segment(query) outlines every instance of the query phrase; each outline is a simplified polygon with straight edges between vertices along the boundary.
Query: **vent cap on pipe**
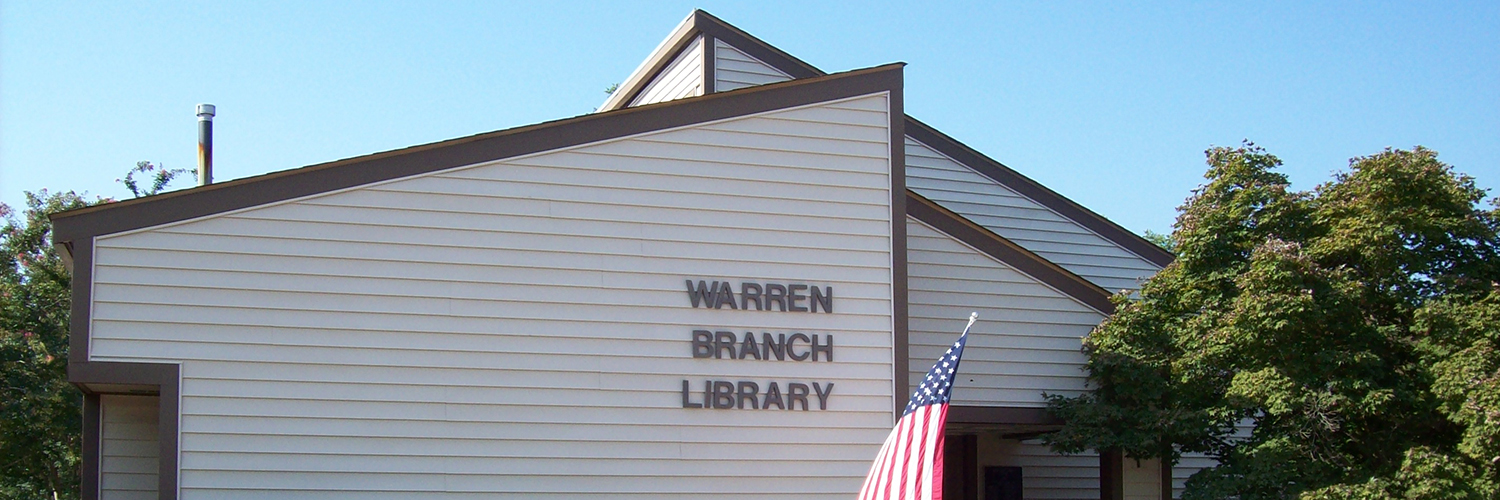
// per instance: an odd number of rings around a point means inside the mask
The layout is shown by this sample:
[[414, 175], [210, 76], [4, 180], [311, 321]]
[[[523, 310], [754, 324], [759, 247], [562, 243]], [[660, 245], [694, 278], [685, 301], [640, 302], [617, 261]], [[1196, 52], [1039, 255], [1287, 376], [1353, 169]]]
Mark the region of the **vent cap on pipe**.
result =
[[216, 107], [212, 104], [203, 103], [196, 106], [196, 111], [198, 118], [198, 186], [205, 186], [213, 183], [212, 170], [213, 157], [212, 150], [212, 120], [216, 112]]

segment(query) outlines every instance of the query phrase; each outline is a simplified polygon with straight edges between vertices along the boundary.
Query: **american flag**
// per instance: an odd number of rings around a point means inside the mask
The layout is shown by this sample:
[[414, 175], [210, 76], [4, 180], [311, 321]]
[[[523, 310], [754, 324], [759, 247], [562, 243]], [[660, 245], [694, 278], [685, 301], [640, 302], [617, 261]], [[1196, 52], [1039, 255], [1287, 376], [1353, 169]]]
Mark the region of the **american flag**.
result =
[[942, 494], [944, 429], [952, 385], [967, 338], [967, 334], [977, 318], [977, 313], [971, 313], [968, 323], [960, 337], [934, 365], [912, 396], [901, 417], [889, 435], [869, 471], [858, 500], [941, 500]]

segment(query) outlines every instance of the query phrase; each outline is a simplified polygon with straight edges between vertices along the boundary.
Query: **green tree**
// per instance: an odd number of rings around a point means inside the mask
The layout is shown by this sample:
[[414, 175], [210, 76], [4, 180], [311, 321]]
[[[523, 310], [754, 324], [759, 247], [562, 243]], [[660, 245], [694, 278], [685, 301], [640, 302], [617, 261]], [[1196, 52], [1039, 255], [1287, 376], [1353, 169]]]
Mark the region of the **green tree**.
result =
[[[1276, 157], [1249, 143], [1209, 150], [1207, 180], [1180, 209], [1172, 237], [1178, 259], [1146, 283], [1136, 298], [1115, 297], [1119, 309], [1084, 340], [1092, 391], [1076, 398], [1049, 396], [1051, 410], [1069, 423], [1047, 439], [1060, 452], [1115, 448], [1135, 457], [1177, 459], [1184, 452], [1206, 452], [1221, 463], [1190, 478], [1185, 498], [1498, 498], [1497, 470], [1500, 466], [1500, 304], [1499, 213], [1479, 208], [1486, 193], [1427, 149], [1391, 150], [1352, 160], [1349, 169], [1310, 192], [1292, 191]], [[1236, 423], [1254, 422], [1250, 437], [1234, 437]]]
[[1148, 241], [1160, 247], [1169, 251], [1174, 251], [1176, 246], [1175, 242], [1170, 234], [1164, 234], [1149, 230], [1146, 230], [1141, 236]]
[[[191, 173], [188, 169], [170, 169], [154, 164], [149, 161], [140, 161], [121, 179], [116, 181], [124, 184], [134, 197], [151, 196], [161, 192], [175, 179], [182, 175]], [[151, 183], [149, 187], [141, 187], [135, 178], [135, 174], [144, 174], [149, 176]]]
[[9, 207], [0, 203], [0, 216], [5, 224], [0, 229], [0, 378], [4, 395], [0, 408], [0, 494], [7, 498], [77, 498], [78, 492], [82, 394], [67, 382], [68, 328], [70, 297], [70, 274], [51, 246], [49, 213], [87, 206], [91, 203], [72, 192], [51, 194], [44, 190], [38, 193], [26, 193], [27, 209], [18, 215]]

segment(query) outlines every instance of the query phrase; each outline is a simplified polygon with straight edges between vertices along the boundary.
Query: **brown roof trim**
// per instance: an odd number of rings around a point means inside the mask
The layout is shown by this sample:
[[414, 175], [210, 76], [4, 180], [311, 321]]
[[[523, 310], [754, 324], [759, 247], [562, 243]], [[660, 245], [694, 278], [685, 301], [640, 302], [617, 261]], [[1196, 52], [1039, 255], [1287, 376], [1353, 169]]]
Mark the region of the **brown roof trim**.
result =
[[995, 160], [975, 150], [926, 124], [908, 116], [906, 129], [907, 135], [948, 156], [1001, 184], [1085, 227], [1160, 267], [1165, 267], [1175, 259], [1174, 255], [1149, 241]]
[[670, 34], [635, 72], [630, 75], [599, 109], [600, 113], [628, 107], [636, 98], [678, 55], [697, 36], [704, 35], [706, 61], [702, 75], [705, 94], [713, 93], [714, 81], [712, 43], [714, 39], [719, 39], [797, 79], [822, 76], [826, 73], [799, 59], [743, 31], [700, 9], [695, 11]]
[[[1160, 267], [1165, 267], [1175, 259], [1174, 255], [1136, 234], [920, 121], [907, 115], [905, 128], [908, 135], [1030, 199], [1091, 230], [1110, 241]], [[684, 45], [697, 33], [706, 33], [725, 42], [798, 79], [824, 75], [823, 71], [701, 10], [696, 10], [683, 25], [689, 27], [673, 32], [673, 37], [685, 36], [687, 41], [674, 41], [674, 45]], [[666, 55], [653, 54], [652, 70], [646, 73], [652, 77], [676, 56], [674, 51]], [[705, 80], [713, 80], [712, 74], [706, 72]], [[641, 87], [650, 82], [648, 77]]]
[[649, 84], [693, 39], [696, 34], [694, 27], [695, 12], [682, 21], [636, 70], [609, 96], [596, 112], [612, 111], [628, 106]]
[[771, 45], [756, 37], [702, 10], [695, 10], [694, 15], [694, 24], [699, 30], [716, 38], [797, 79], [823, 76], [827, 73], [800, 59]]
[[754, 87], [743, 92], [722, 93], [583, 116], [434, 143], [284, 171], [164, 194], [53, 214], [54, 241], [66, 243], [85, 238], [149, 227], [409, 176], [720, 119], [881, 92], [900, 93], [903, 62], [866, 69]]
[[950, 405], [947, 417], [949, 423], [974, 424], [1042, 425], [1060, 425], [1065, 422], [1050, 413], [1045, 408], [973, 406], [965, 405]]
[[1112, 314], [1116, 308], [1111, 301], [1109, 292], [1065, 269], [912, 191], [907, 190], [907, 213], [913, 217], [1024, 273], [1105, 314]]

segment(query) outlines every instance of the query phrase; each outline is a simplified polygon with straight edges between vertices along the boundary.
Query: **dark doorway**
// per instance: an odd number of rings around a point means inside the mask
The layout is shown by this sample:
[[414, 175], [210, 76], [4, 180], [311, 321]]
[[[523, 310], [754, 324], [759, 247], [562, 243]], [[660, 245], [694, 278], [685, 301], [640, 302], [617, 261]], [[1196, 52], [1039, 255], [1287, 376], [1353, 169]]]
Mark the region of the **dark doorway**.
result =
[[978, 500], [977, 435], [945, 435], [943, 458], [943, 500]]
[[984, 500], [1022, 500], [1022, 467], [985, 467], [985, 489]]

